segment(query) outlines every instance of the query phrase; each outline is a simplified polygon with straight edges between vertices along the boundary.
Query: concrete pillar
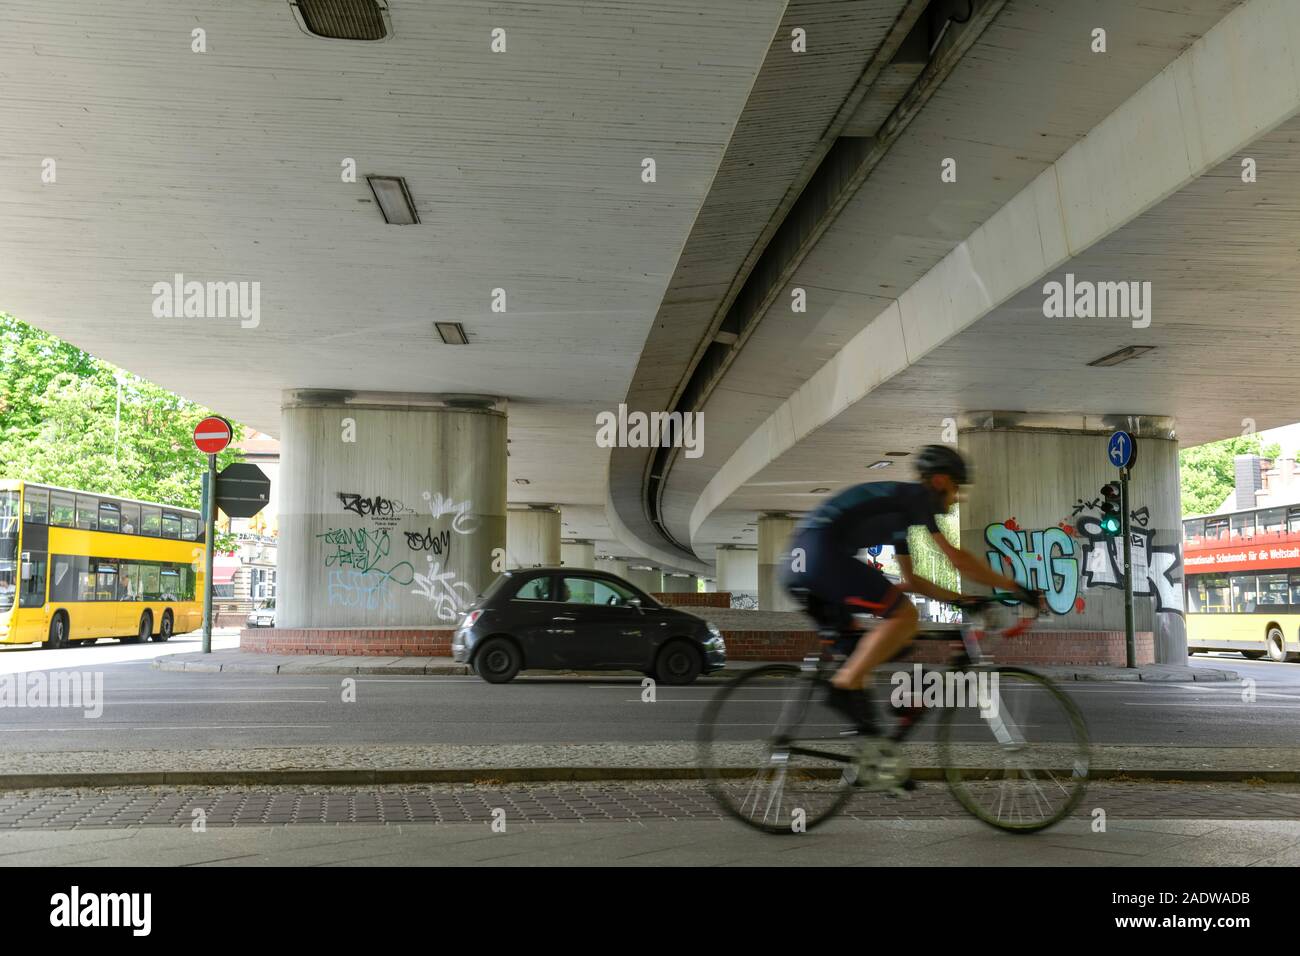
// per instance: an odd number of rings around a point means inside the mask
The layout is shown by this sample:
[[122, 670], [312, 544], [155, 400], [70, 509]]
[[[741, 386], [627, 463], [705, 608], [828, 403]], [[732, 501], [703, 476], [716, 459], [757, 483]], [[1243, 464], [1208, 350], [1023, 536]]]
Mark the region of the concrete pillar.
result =
[[733, 606], [753, 606], [758, 596], [758, 552], [752, 548], [745, 549], [729, 546], [719, 546], [715, 558], [717, 570], [717, 590], [731, 593]]
[[663, 593], [663, 575], [659, 569], [639, 567], [629, 567], [627, 577], [628, 581], [646, 593]]
[[596, 559], [595, 568], [602, 571], [613, 574], [626, 580], [628, 579], [628, 562], [623, 559], [611, 557], [603, 557]]
[[[963, 417], [958, 444], [972, 466], [974, 480], [960, 506], [961, 546], [982, 555], [990, 553], [1029, 585], [1047, 590], [1054, 611], [1041, 625], [1055, 631], [1123, 631], [1122, 539], [1102, 536], [1097, 522], [1100, 487], [1118, 479], [1118, 470], [1107, 461], [1107, 440], [1117, 428], [1134, 434], [1138, 451], [1129, 486], [1133, 536], [1135, 630], [1154, 633], [1157, 663], [1183, 663], [1188, 655], [1183, 602], [1182, 542], [1179, 473], [1173, 419], [1153, 416], [1089, 416], [1011, 412], [978, 412]], [[982, 590], [965, 584], [963, 590]]]
[[494, 580], [493, 559], [505, 545], [506, 417], [489, 399], [310, 391], [285, 392], [281, 423], [277, 607], [278, 627], [442, 627], [459, 620], [461, 609]]
[[757, 552], [758, 604], [759, 609], [776, 611], [795, 610], [798, 606], [780, 584], [779, 571], [790, 562], [788, 544], [797, 523], [796, 519], [787, 514], [762, 514], [758, 521], [758, 548]]
[[548, 506], [532, 506], [522, 509], [509, 509], [507, 517], [506, 567], [510, 569], [560, 565], [561, 560], [561, 545], [560, 538], [561, 518], [559, 510]]
[[696, 593], [698, 589], [696, 576], [665, 573], [663, 577], [663, 593]]
[[561, 541], [561, 563], [566, 567], [589, 569], [595, 569], [595, 547], [593, 542], [584, 540]]

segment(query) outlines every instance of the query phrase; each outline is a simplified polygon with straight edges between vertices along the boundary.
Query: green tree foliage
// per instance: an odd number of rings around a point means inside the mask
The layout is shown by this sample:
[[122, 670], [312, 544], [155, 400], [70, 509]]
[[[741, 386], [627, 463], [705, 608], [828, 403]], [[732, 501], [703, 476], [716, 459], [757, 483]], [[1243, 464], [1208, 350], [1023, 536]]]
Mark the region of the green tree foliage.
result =
[[[908, 542], [915, 573], [946, 589], [958, 592], [961, 590], [959, 574], [949, 561], [939, 550], [926, 529], [920, 526], [909, 529]], [[952, 513], [937, 516], [937, 522], [943, 535], [955, 545], [960, 546], [960, 527], [957, 508]]]
[[[202, 476], [207, 458], [196, 450], [191, 436], [196, 423], [212, 412], [7, 315], [0, 312], [0, 475], [193, 508], [200, 506]], [[218, 469], [241, 458], [239, 453], [229, 449], [218, 457]], [[244, 427], [234, 424], [236, 442], [243, 436]], [[115, 425], [120, 380], [120, 426]]]
[[1179, 458], [1182, 510], [1183, 515], [1207, 514], [1216, 511], [1235, 487], [1234, 457], [1238, 455], [1255, 454], [1267, 458], [1274, 458], [1280, 455], [1280, 446], [1276, 444], [1264, 446], [1258, 433], [1209, 443], [1180, 451]]

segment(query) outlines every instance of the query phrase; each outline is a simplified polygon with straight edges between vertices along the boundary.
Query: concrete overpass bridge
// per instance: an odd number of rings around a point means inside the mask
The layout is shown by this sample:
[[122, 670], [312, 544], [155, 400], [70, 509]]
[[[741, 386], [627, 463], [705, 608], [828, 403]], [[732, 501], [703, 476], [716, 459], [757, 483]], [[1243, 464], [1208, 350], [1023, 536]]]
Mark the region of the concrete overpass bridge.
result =
[[[873, 477], [902, 477], [917, 444], [954, 440], [971, 455], [979, 480], [961, 510], [963, 544], [983, 549], [992, 528], [1024, 529], [1023, 557], [1070, 605], [1054, 624], [1090, 638], [1113, 633], [1122, 615], [1099, 542], [1039, 558], [1034, 531], [1087, 523], [1087, 500], [1108, 478], [1103, 434], [1124, 425], [1143, 440], [1134, 498], [1145, 510], [1149, 593], [1137, 616], [1163, 660], [1184, 652], [1176, 448], [1299, 420], [1294, 330], [1300, 113], [1300, 7], [1285, 0], [689, 0], [471, 4], [404, 0], [230, 0], [221, 4], [12, 0], [0, 12], [0, 308], [283, 440], [281, 625], [320, 628], [421, 626], [453, 620], [458, 604], [505, 566], [565, 560], [704, 576], [757, 588], [762, 606], [783, 606], [771, 580], [793, 519], [830, 490]], [[648, 446], [623, 424], [655, 411], [703, 425], [673, 445]], [[327, 562], [339, 532], [370, 556], [346, 572]]]

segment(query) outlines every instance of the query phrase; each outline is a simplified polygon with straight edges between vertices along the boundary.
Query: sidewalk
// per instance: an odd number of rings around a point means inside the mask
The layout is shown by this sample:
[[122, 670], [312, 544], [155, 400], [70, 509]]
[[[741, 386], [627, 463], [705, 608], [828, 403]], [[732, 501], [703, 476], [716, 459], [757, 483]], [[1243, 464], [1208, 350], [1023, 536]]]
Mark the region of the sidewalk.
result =
[[[695, 742], [610, 743], [346, 745], [171, 750], [0, 752], [0, 790], [46, 787], [188, 785], [217, 786], [290, 785], [348, 786], [374, 784], [643, 780], [699, 780], [703, 775]], [[1089, 775], [1092, 780], [1144, 779], [1169, 781], [1300, 783], [1300, 748], [1256, 748], [1093, 745]], [[902, 750], [918, 781], [942, 780], [940, 756], [936, 744], [909, 741]], [[735, 744], [722, 762], [737, 768], [754, 767], [753, 744]]]
[[0, 832], [0, 862], [7, 866], [176, 866], [214, 864], [229, 866], [407, 865], [828, 866], [1225, 866], [1300, 866], [1300, 822], [1279, 820], [1111, 820], [1105, 833], [1092, 832], [1089, 819], [1068, 820], [1042, 834], [1009, 837], [973, 820], [854, 820], [843, 816], [799, 836], [777, 837], [761, 834], [729, 820], [508, 823], [504, 833], [494, 832], [488, 824], [371, 824], [211, 827], [201, 834], [186, 826]]
[[[382, 657], [303, 655], [274, 655], [245, 652], [236, 648], [214, 651], [210, 654], [187, 652], [155, 658], [152, 666], [157, 670], [222, 673], [345, 675], [469, 675], [469, 668], [447, 657]], [[1077, 665], [1033, 666], [1026, 668], [1058, 681], [1222, 682], [1240, 680], [1238, 672], [1216, 667], [1165, 664], [1146, 666], [1134, 669]], [[534, 676], [616, 677], [620, 676], [643, 677], [636, 671], [537, 671], [524, 671], [522, 679]], [[720, 683], [732, 675], [770, 663], [757, 661], [732, 661], [722, 671], [699, 679], [700, 684]]]

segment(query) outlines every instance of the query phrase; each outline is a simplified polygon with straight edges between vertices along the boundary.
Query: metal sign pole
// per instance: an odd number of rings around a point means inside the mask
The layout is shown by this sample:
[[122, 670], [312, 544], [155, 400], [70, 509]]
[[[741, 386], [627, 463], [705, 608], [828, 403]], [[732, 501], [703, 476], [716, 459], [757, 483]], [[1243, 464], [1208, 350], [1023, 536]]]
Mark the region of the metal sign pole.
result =
[[202, 653], [211, 653], [214, 552], [216, 501], [216, 454], [209, 454], [206, 478], [207, 492], [205, 499], [204, 521], [205, 525], [205, 577], [203, 601], [204, 605], [202, 639]]
[[1127, 668], [1136, 668], [1136, 659], [1133, 600], [1134, 592], [1134, 584], [1132, 577], [1131, 537], [1129, 495], [1129, 468], [1121, 468], [1120, 473], [1121, 532], [1123, 539], [1123, 556], [1125, 632]]

